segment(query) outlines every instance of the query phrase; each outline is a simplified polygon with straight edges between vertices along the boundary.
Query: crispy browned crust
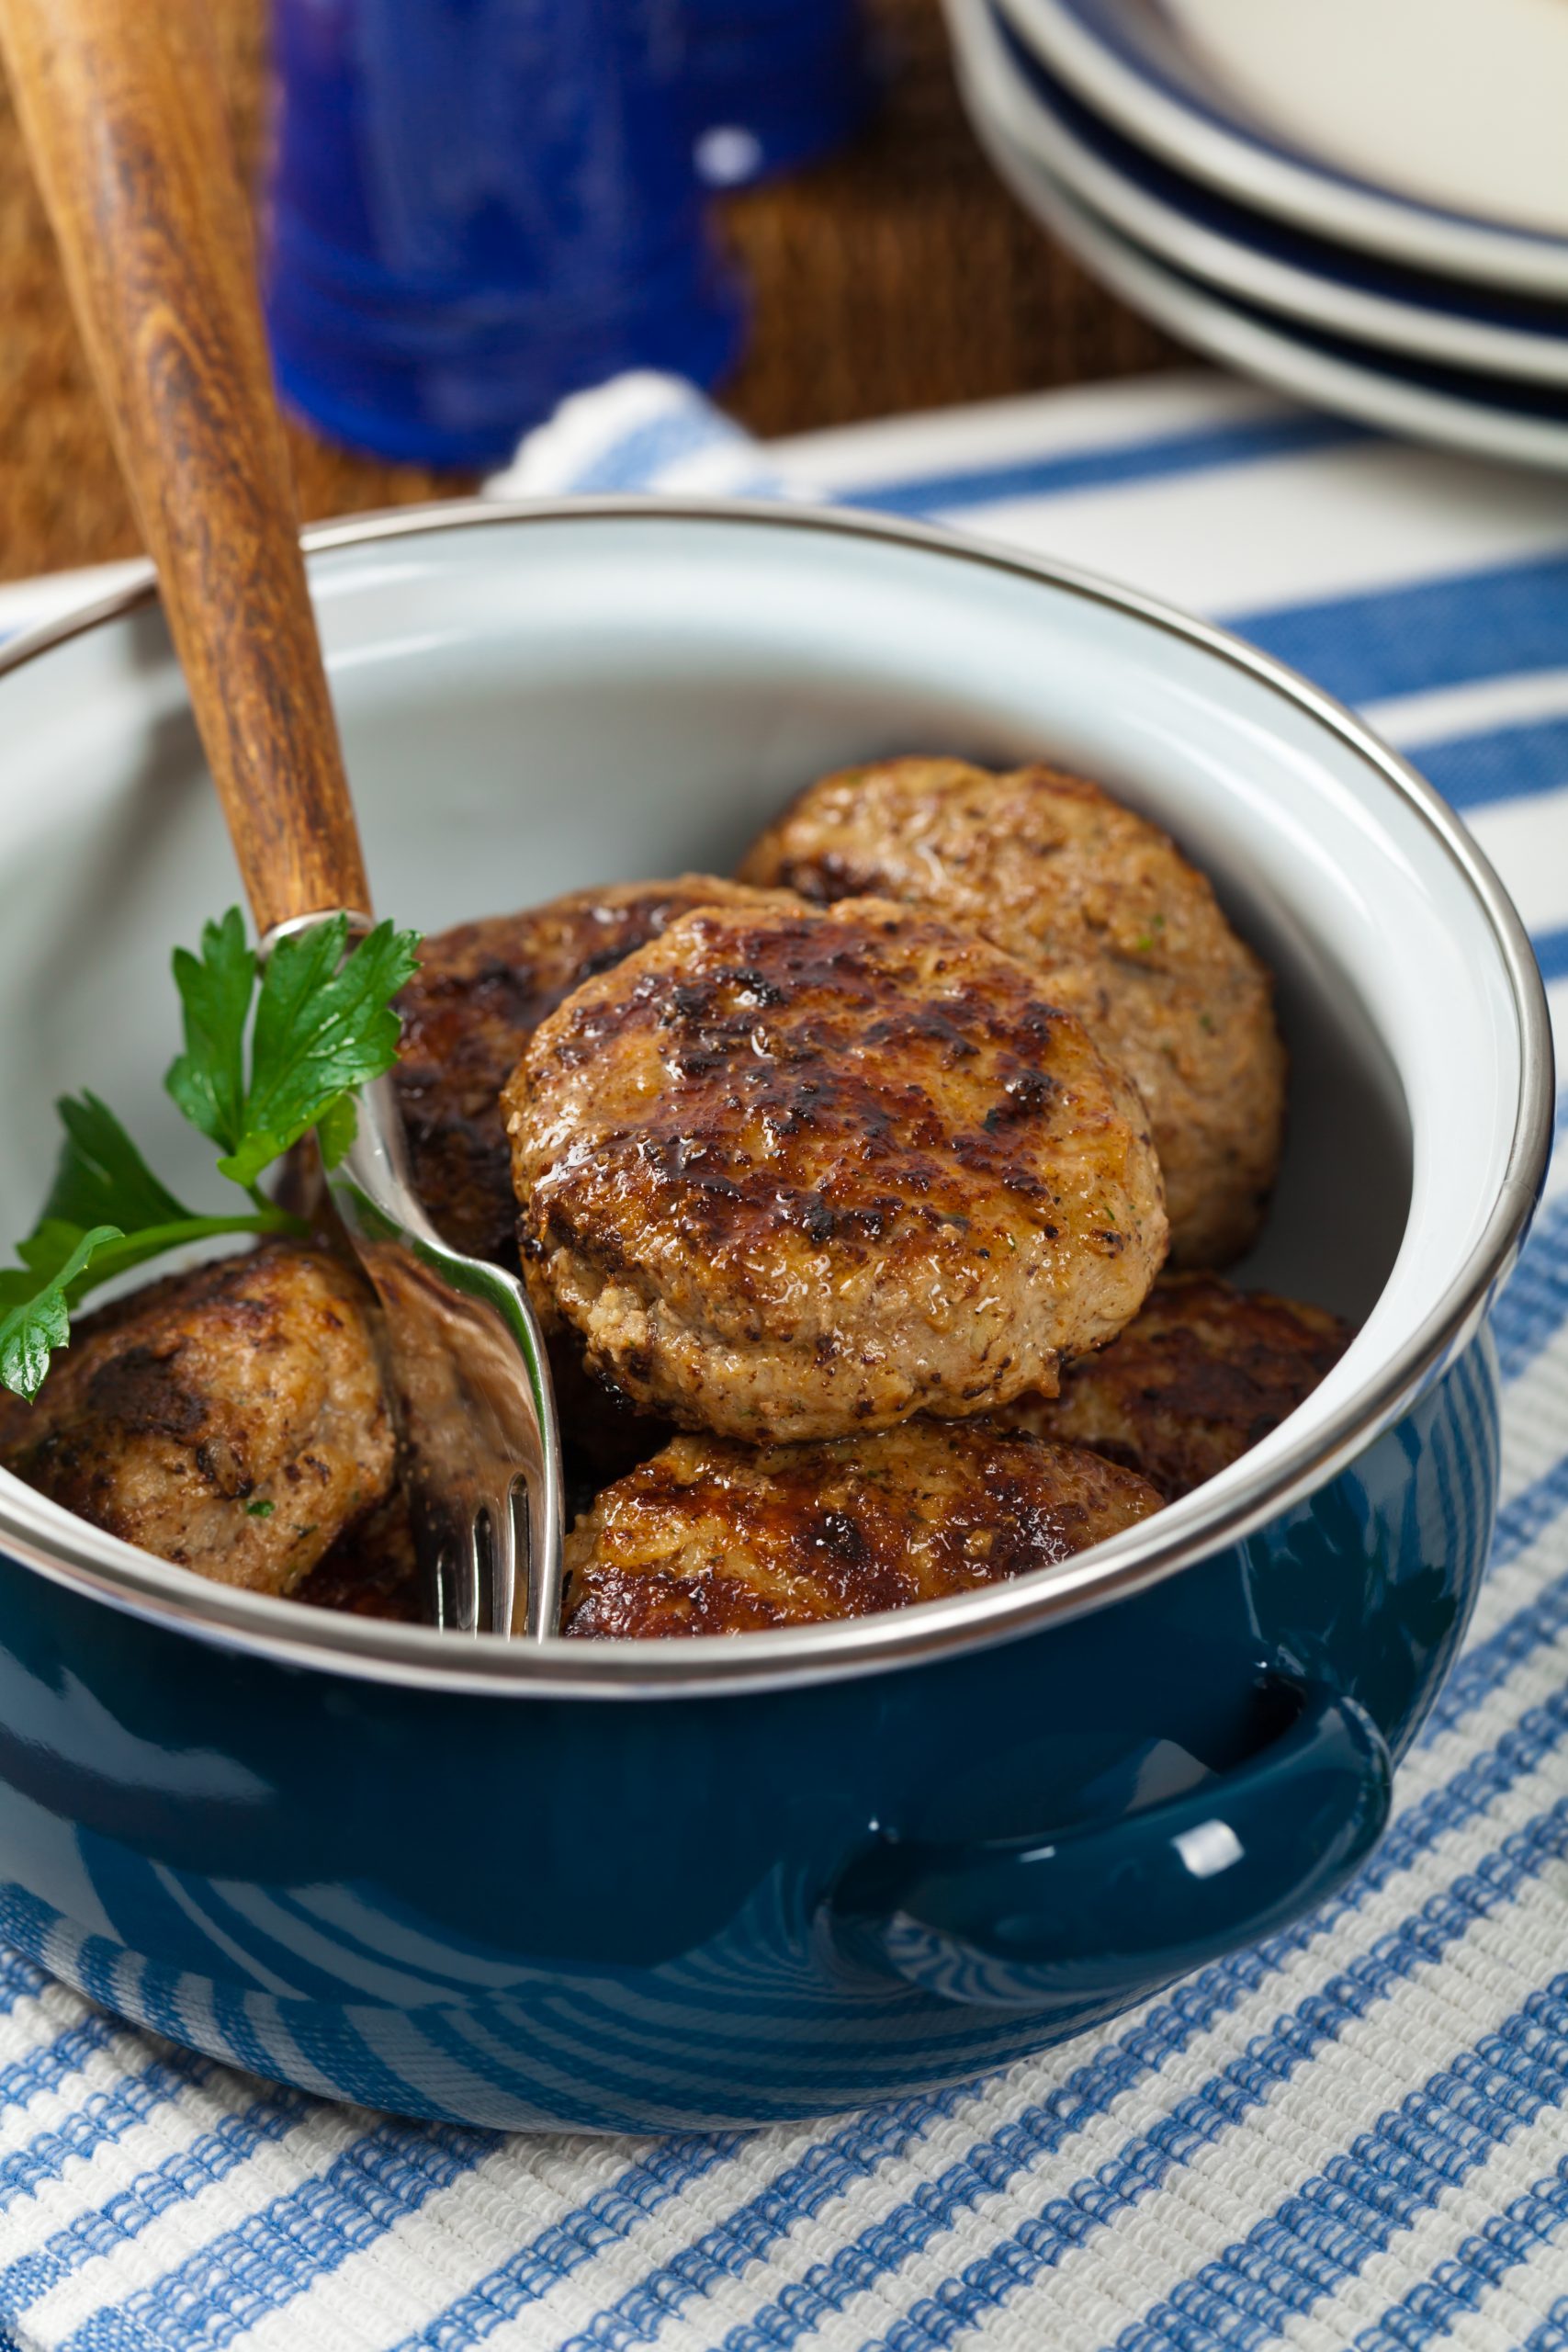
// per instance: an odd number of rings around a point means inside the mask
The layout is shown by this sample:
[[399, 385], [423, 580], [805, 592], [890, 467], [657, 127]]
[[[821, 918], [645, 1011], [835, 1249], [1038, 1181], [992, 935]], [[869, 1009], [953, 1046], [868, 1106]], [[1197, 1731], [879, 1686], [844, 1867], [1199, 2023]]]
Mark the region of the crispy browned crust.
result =
[[1268, 971], [1228, 925], [1210, 886], [1159, 830], [1089, 782], [1036, 764], [998, 775], [954, 759], [906, 758], [843, 771], [811, 786], [750, 850], [740, 871], [753, 884], [784, 885], [822, 904], [870, 893], [926, 906], [977, 931], [1048, 978], [1047, 996], [1083, 1019], [1105, 1052], [1143, 1091], [1164, 1174], [1175, 1264], [1225, 1263], [1255, 1238], [1278, 1167], [1283, 1130], [1285, 1067]]
[[1163, 1277], [1139, 1314], [1114, 1342], [1066, 1370], [1057, 1398], [1024, 1397], [1007, 1409], [1007, 1422], [1051, 1439], [1081, 1444], [1136, 1470], [1171, 1501], [1217, 1474], [1280, 1424], [1307, 1396], [1343, 1353], [1354, 1332], [1332, 1314], [1260, 1292], [1244, 1293], [1213, 1276]]
[[1066, 1558], [1156, 1511], [1160, 1498], [1140, 1478], [1086, 1452], [1002, 1432], [985, 1421], [943, 1424], [916, 1420], [882, 1434], [759, 1450], [715, 1437], [680, 1437], [638, 1470], [604, 1490], [568, 1539], [565, 1633], [575, 1638], [733, 1634], [865, 1615], [990, 1584]]
[[500, 1102], [501, 1091], [536, 1027], [581, 983], [612, 967], [700, 903], [756, 903], [758, 893], [719, 877], [687, 875], [671, 881], [617, 885], [570, 894], [518, 913], [467, 922], [422, 942], [419, 970], [396, 1000], [403, 1023], [396, 1085], [407, 1131], [415, 1189], [444, 1237], [464, 1252], [517, 1268], [516, 1208]]
[[97, 1527], [220, 1582], [273, 1593], [288, 1593], [325, 1553], [342, 1530], [387, 1494], [393, 1476], [393, 1437], [359, 1282], [333, 1261], [314, 1250], [276, 1244], [165, 1279], [75, 1324], [70, 1351], [57, 1358], [35, 1407], [8, 1397], [0, 1410], [0, 1461], [18, 1477]]
[[527, 1275], [539, 1306], [583, 1333], [589, 1367], [680, 1424], [772, 1442], [886, 1427], [919, 1410], [964, 1415], [1054, 1382], [1058, 1356], [1098, 1344], [1136, 1311], [1166, 1250], [1158, 1172], [1137, 1094], [1100, 1056], [1078, 1023], [1043, 1001], [1027, 970], [984, 943], [908, 909], [869, 900], [822, 909], [706, 909], [688, 916], [610, 973], [583, 986], [536, 1033], [505, 1092]]

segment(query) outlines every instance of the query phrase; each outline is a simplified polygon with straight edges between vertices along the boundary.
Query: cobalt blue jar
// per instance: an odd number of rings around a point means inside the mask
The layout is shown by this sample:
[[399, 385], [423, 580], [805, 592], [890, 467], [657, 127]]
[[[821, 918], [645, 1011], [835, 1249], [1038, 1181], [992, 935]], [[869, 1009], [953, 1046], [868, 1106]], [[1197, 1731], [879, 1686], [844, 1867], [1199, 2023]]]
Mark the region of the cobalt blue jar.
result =
[[273, 23], [274, 104], [264, 265], [265, 302], [279, 390], [329, 435], [390, 458], [473, 469], [499, 463], [562, 396], [635, 366], [669, 369], [707, 385], [729, 364], [739, 335], [739, 301], [705, 240], [681, 75], [684, 44], [667, 10], [640, 0], [276, 0]]
[[803, 165], [826, 154], [854, 132], [869, 109], [874, 88], [859, 0], [678, 0], [683, 55], [682, 79], [695, 166], [703, 184], [718, 188], [746, 184]]

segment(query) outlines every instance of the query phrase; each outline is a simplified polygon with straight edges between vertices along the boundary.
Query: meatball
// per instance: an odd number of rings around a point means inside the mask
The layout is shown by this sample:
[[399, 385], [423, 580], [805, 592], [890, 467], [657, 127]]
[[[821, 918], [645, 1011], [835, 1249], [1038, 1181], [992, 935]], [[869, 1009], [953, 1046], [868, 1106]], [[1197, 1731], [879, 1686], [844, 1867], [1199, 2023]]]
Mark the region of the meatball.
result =
[[832, 775], [808, 788], [750, 851], [741, 870], [750, 883], [784, 884], [821, 903], [868, 893], [923, 905], [979, 933], [1047, 978], [1046, 996], [1084, 1021], [1108, 1057], [1133, 1078], [1144, 1095], [1165, 1181], [1173, 1263], [1199, 1266], [1225, 1263], [1254, 1238], [1275, 1176], [1282, 1140], [1286, 1066], [1267, 969], [1230, 928], [1209, 885], [1160, 831], [1090, 783], [1035, 764], [999, 776], [954, 759], [905, 758]]
[[715, 1437], [680, 1437], [638, 1470], [604, 1490], [568, 1539], [564, 1632], [573, 1638], [731, 1634], [872, 1614], [989, 1584], [1062, 1560], [1145, 1519], [1161, 1507], [1154, 1488], [1134, 1475], [1083, 1451], [1001, 1431], [987, 1422], [940, 1423], [917, 1420], [878, 1434], [759, 1450]]
[[56, 1362], [35, 1406], [8, 1397], [0, 1410], [0, 1463], [28, 1485], [104, 1531], [221, 1583], [274, 1594], [289, 1593], [355, 1520], [389, 1494], [394, 1475], [394, 1438], [367, 1317], [368, 1293], [353, 1274], [320, 1251], [277, 1243], [167, 1278], [77, 1322], [68, 1353]]
[[1056, 1398], [1025, 1397], [1008, 1409], [1006, 1420], [1043, 1437], [1086, 1446], [1138, 1472], [1171, 1501], [1225, 1468], [1281, 1422], [1314, 1388], [1348, 1346], [1352, 1328], [1329, 1313], [1260, 1292], [1244, 1293], [1214, 1276], [1163, 1277], [1142, 1311], [1115, 1341], [1066, 1371]]
[[501, 1091], [533, 1031], [582, 981], [609, 968], [700, 903], [758, 904], [760, 894], [720, 877], [687, 875], [674, 881], [617, 885], [565, 896], [523, 912], [468, 922], [422, 942], [419, 970], [396, 1000], [403, 1025], [395, 1082], [408, 1137], [414, 1187], [438, 1229], [454, 1248], [516, 1269], [516, 1210], [500, 1103]]
[[678, 1424], [768, 1442], [836, 1436], [891, 1425], [919, 1410], [967, 1416], [1033, 1388], [1054, 1391], [1058, 1359], [1109, 1339], [1140, 1305], [1167, 1247], [1159, 1177], [1141, 1102], [1074, 1019], [1044, 1002], [1025, 967], [979, 940], [908, 909], [870, 899], [832, 908], [708, 908], [687, 916], [610, 973], [585, 984], [536, 1033], [505, 1093], [527, 1278], [540, 1309], [582, 1332], [589, 1367]]

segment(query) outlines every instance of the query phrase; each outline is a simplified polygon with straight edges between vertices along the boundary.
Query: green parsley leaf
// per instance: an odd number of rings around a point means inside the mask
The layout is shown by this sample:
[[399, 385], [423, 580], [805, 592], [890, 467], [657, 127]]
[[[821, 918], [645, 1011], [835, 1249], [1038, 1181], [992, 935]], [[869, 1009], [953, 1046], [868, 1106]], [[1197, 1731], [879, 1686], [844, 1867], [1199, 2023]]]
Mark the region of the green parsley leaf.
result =
[[275, 1505], [271, 1500], [264, 1498], [249, 1502], [245, 1507], [247, 1515], [260, 1519], [268, 1518], [274, 1514]]
[[66, 1133], [53, 1181], [40, 1217], [40, 1225], [58, 1221], [84, 1230], [96, 1224], [112, 1222], [125, 1233], [185, 1219], [192, 1215], [154, 1175], [113, 1112], [92, 1092], [61, 1098], [55, 1105]]
[[[396, 1060], [400, 1024], [389, 1000], [415, 970], [418, 934], [380, 924], [345, 957], [346, 919], [280, 941], [257, 989], [257, 961], [237, 907], [203, 929], [200, 956], [176, 949], [173, 965], [184, 1014], [185, 1049], [167, 1072], [166, 1088], [186, 1117], [223, 1151], [219, 1169], [251, 1192], [254, 1204], [243, 1214], [202, 1215], [190, 1210], [156, 1177], [115, 1114], [93, 1093], [62, 1098], [57, 1106], [65, 1133], [54, 1178], [39, 1223], [17, 1250], [21, 1265], [0, 1271], [0, 1385], [30, 1400], [37, 1395], [54, 1349], [69, 1343], [69, 1314], [86, 1290], [168, 1250], [220, 1236], [280, 1234], [305, 1238], [307, 1227], [256, 1191], [256, 1178], [314, 1125], [328, 1167], [338, 1164], [356, 1134], [355, 1088], [388, 1070]], [[246, 1027], [251, 1029], [249, 1082], [246, 1074]]]
[[329, 1141], [341, 1153], [348, 1140], [338, 1098], [389, 1070], [396, 1061], [400, 1023], [389, 1001], [417, 968], [418, 934], [380, 922], [345, 958], [346, 918], [280, 940], [269, 960], [257, 1003], [253, 1035], [251, 1081], [244, 1106], [244, 1131], [238, 1144], [218, 1163], [222, 1173], [246, 1187], [323, 1116], [329, 1117]]
[[183, 1007], [186, 1050], [172, 1065], [165, 1078], [165, 1087], [186, 1119], [226, 1152], [237, 1149], [244, 1131], [244, 1036], [256, 979], [256, 956], [247, 940], [241, 909], [232, 906], [219, 923], [209, 922], [203, 928], [200, 960], [185, 948], [175, 948], [172, 967]]
[[48, 1371], [52, 1350], [69, 1344], [68, 1293], [101, 1246], [121, 1238], [118, 1227], [103, 1224], [83, 1233], [57, 1220], [40, 1227], [31, 1240], [34, 1255], [26, 1272], [11, 1269], [0, 1274], [0, 1306], [6, 1310], [0, 1317], [0, 1384], [30, 1402], [34, 1400]]
[[329, 1171], [340, 1165], [356, 1137], [358, 1123], [355, 1098], [346, 1091], [334, 1099], [319, 1116], [315, 1124], [318, 1142], [324, 1166]]
[[286, 1212], [271, 1207], [254, 1215], [200, 1217], [183, 1212], [178, 1217], [130, 1233], [107, 1220], [85, 1229], [64, 1219], [46, 1216], [17, 1250], [23, 1265], [0, 1272], [0, 1385], [32, 1401], [47, 1370], [51, 1350], [69, 1344], [69, 1316], [86, 1291], [170, 1250], [219, 1236], [278, 1232], [304, 1238], [304, 1226]]

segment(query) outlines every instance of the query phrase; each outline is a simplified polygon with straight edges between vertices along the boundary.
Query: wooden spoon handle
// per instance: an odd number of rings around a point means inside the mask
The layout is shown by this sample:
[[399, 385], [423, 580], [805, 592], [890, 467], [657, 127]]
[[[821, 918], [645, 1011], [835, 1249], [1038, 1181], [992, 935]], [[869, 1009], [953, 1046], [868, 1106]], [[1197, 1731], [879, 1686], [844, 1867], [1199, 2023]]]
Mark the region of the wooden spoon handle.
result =
[[164, 606], [258, 929], [337, 905], [369, 910], [364, 864], [301, 560], [292, 487], [254, 279], [251, 224], [229, 135], [210, 25], [210, 0], [0, 0], [0, 37], [20, 119], [62, 253], [74, 311], [115, 434], [119, 460], [160, 577]]

